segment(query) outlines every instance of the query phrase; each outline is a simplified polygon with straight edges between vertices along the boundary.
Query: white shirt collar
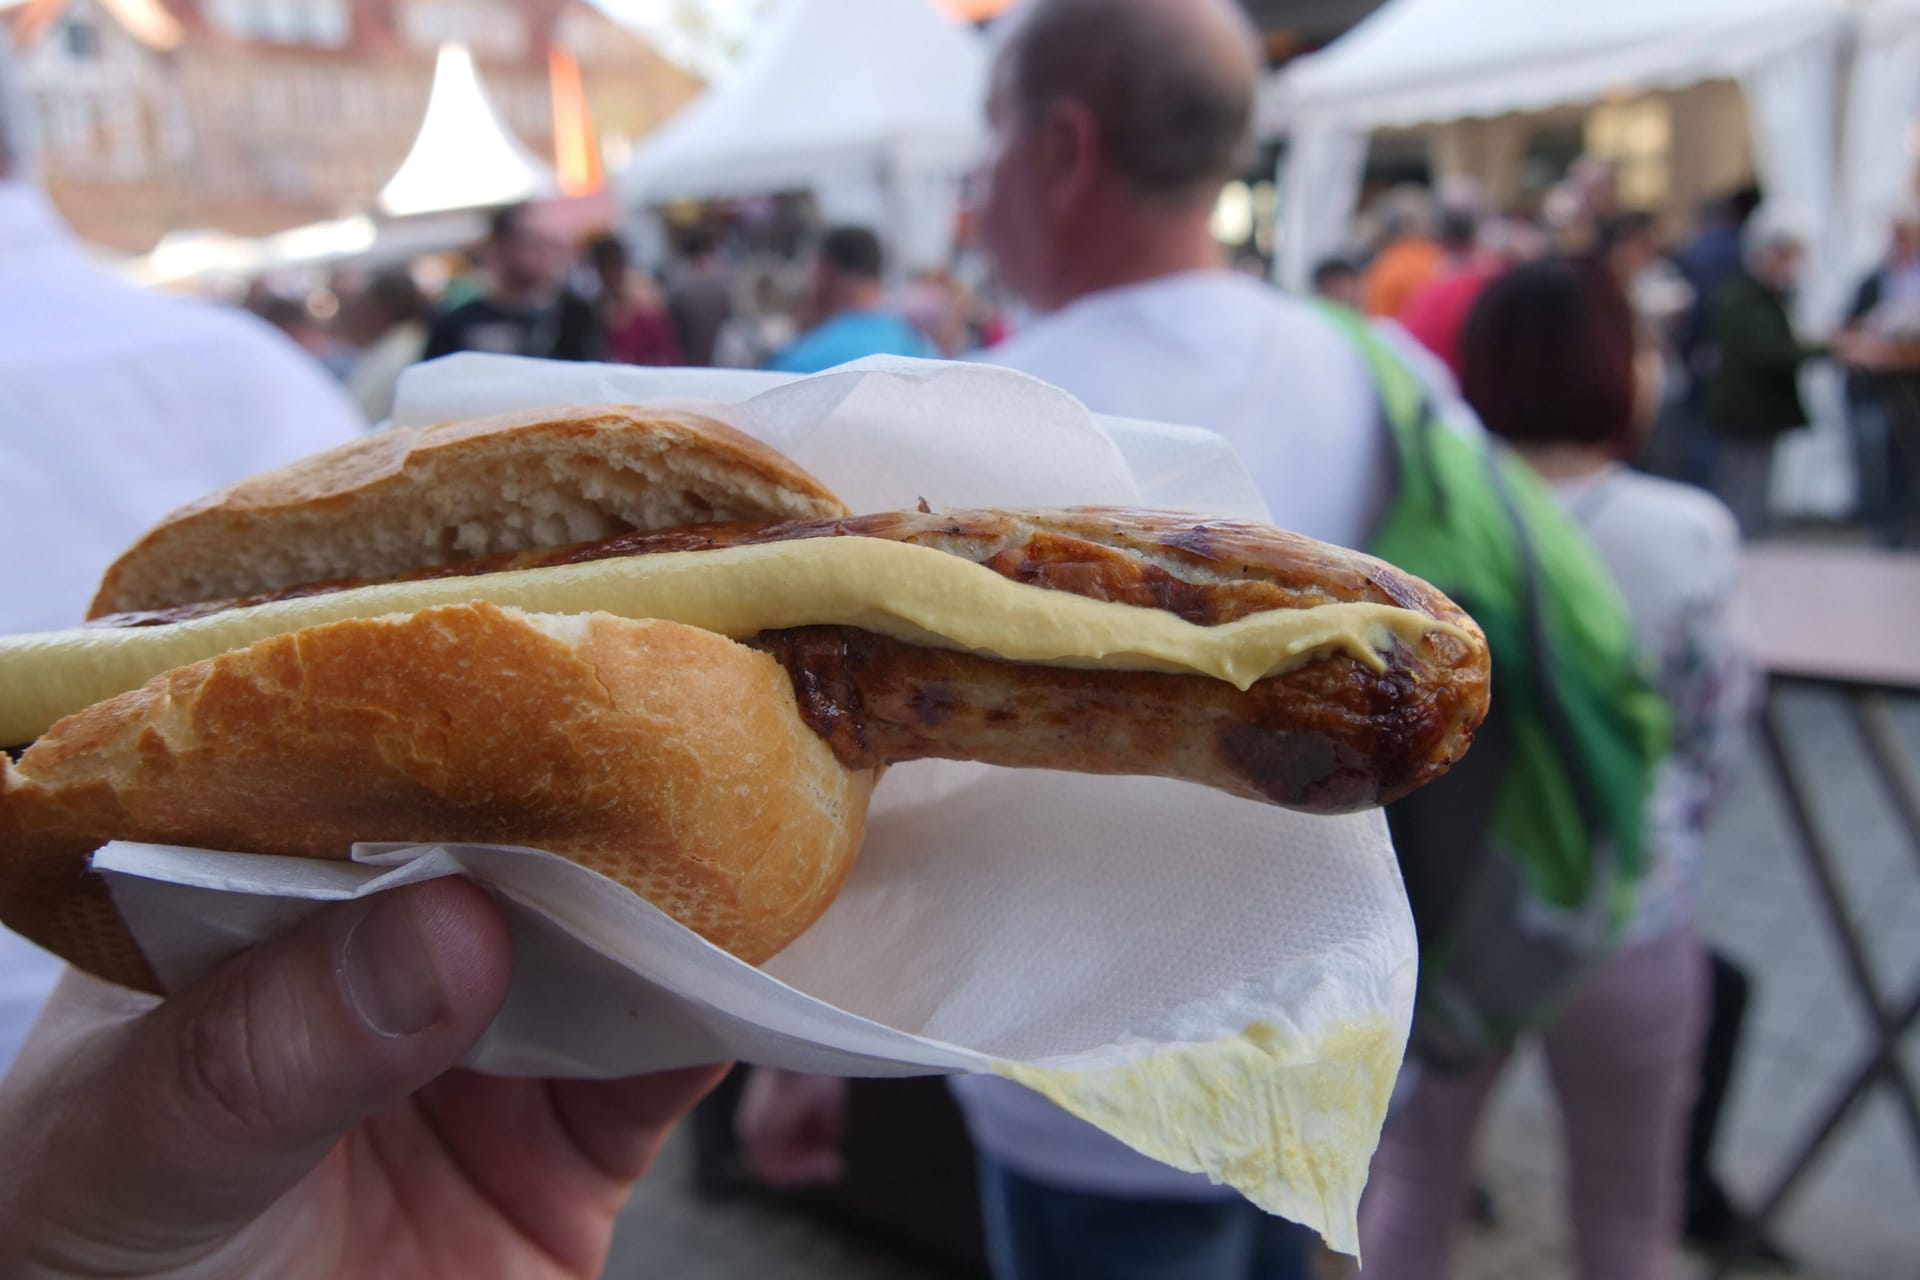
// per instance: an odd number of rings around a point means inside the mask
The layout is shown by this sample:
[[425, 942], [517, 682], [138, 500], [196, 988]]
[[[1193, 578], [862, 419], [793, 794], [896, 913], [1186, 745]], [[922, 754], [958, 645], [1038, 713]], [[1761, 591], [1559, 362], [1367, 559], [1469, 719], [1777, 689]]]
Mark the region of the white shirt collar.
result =
[[0, 180], [0, 254], [23, 254], [43, 252], [50, 247], [72, 248], [73, 237], [61, 217], [38, 188], [18, 181]]
[[1222, 267], [1189, 269], [1101, 289], [1080, 296], [1053, 313], [1057, 315], [1083, 308], [1090, 309], [1127, 304], [1139, 299], [1198, 291], [1202, 292], [1218, 290], [1235, 291], [1250, 284], [1260, 288], [1260, 283]]

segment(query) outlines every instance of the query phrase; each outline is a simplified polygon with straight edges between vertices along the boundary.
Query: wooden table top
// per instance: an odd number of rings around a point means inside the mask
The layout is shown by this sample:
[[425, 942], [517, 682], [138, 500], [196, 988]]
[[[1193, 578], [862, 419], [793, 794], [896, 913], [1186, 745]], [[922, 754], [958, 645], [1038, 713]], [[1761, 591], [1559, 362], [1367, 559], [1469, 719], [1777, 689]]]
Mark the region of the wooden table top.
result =
[[1757, 660], [1769, 674], [1920, 690], [1920, 554], [1762, 543], [1748, 550], [1744, 559], [1744, 634]]

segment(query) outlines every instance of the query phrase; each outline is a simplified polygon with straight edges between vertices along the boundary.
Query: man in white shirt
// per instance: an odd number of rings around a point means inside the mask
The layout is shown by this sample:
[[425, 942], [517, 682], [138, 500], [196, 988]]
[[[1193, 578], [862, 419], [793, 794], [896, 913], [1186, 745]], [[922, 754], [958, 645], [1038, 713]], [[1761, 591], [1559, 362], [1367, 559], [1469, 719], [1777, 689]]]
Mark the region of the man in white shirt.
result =
[[[1374, 384], [1360, 353], [1314, 306], [1231, 271], [1207, 227], [1219, 188], [1240, 166], [1260, 63], [1256, 35], [1232, 0], [1030, 0], [1001, 35], [989, 107], [993, 141], [982, 227], [1002, 280], [1036, 309], [1039, 319], [977, 358], [1032, 374], [1069, 390], [1096, 412], [1208, 427], [1232, 442], [1260, 487], [1278, 525], [1351, 546], [1366, 540], [1389, 500], [1391, 449]], [[1225, 1189], [1147, 1158], [1013, 1082], [985, 1075], [952, 1080], [979, 1155], [983, 1216], [996, 1280], [1307, 1280], [1306, 1234]], [[764, 1071], [753, 1074], [736, 1120], [750, 1170], [778, 1186], [832, 1179], [841, 1169], [832, 1147], [845, 1091], [818, 1080]]]
[[1258, 62], [1252, 32], [1233, 6], [1214, 0], [1041, 0], [1021, 16], [998, 56], [989, 111], [995, 140], [981, 226], [1003, 280], [1043, 315], [981, 359], [1039, 376], [1075, 394], [1096, 412], [1199, 425], [1223, 434], [1238, 450], [1282, 526], [1348, 545], [1366, 536], [1383, 503], [1390, 454], [1370, 376], [1353, 346], [1308, 304], [1229, 270], [1207, 227], [1218, 188], [1240, 163]]
[[[80, 622], [103, 571], [115, 556], [167, 512], [237, 479], [352, 439], [360, 418], [337, 384], [306, 356], [258, 320], [237, 311], [139, 291], [91, 264], [42, 193], [28, 182], [27, 134], [7, 50], [0, 44], [0, 507], [10, 539], [9, 554], [0, 558], [0, 633], [54, 629]], [[0, 929], [0, 1072], [10, 1062], [59, 971], [59, 961]]]
[[[1372, 380], [1358, 351], [1310, 305], [1231, 271], [1207, 227], [1217, 192], [1240, 165], [1260, 63], [1255, 33], [1230, 0], [1037, 0], [1017, 18], [998, 53], [989, 108], [994, 143], [981, 226], [1003, 280], [1042, 313], [1030, 326], [980, 357], [1059, 384], [1097, 412], [1196, 425], [1227, 437], [1249, 468], [1278, 525], [1351, 546], [1367, 538], [1389, 496], [1390, 450]], [[952, 1081], [981, 1157], [983, 1204], [995, 1274], [1002, 1280], [1121, 1276], [1285, 1280], [1307, 1275], [1302, 1235], [1203, 1178], [1149, 1160], [1021, 1087], [990, 1076]]]

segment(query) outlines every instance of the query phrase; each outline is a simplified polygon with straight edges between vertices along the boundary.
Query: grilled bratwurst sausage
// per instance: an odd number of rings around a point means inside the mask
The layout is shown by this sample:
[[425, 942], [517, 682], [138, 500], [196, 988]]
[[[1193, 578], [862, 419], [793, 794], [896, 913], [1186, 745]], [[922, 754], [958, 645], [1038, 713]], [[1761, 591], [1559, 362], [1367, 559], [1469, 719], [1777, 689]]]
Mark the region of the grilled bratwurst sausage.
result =
[[[970, 759], [1011, 766], [1176, 777], [1293, 808], [1337, 813], [1390, 802], [1437, 776], [1465, 750], [1487, 707], [1487, 655], [1469, 619], [1441, 593], [1377, 560], [1265, 526], [1124, 509], [1074, 509], [1048, 512], [913, 512], [779, 522], [695, 526], [459, 562], [382, 581], [474, 576], [618, 558], [833, 537], [861, 537], [911, 543], [967, 559], [1029, 586], [1175, 614], [1188, 622], [1211, 627], [1264, 611], [1356, 602], [1399, 606], [1444, 624], [1413, 645], [1396, 644], [1382, 654], [1383, 671], [1336, 652], [1239, 689], [1206, 676], [1032, 665], [908, 643], [848, 626], [768, 631], [748, 642], [778, 659], [789, 673], [802, 714], [850, 769], [928, 758]], [[95, 626], [142, 626], [179, 621], [228, 609], [369, 585], [367, 580], [339, 580], [248, 597], [96, 619]]]

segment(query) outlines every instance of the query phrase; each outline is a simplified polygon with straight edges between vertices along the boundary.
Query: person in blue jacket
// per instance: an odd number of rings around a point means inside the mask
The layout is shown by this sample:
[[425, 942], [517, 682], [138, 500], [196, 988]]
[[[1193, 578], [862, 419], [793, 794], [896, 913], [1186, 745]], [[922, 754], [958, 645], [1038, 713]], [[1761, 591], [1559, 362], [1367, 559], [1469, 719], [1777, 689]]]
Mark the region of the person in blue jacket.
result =
[[815, 323], [796, 340], [773, 355], [766, 367], [779, 372], [812, 373], [867, 356], [887, 354], [933, 358], [938, 354], [929, 339], [905, 317], [883, 305], [884, 253], [879, 239], [871, 230], [856, 226], [839, 226], [826, 232], [816, 253], [811, 290]]

